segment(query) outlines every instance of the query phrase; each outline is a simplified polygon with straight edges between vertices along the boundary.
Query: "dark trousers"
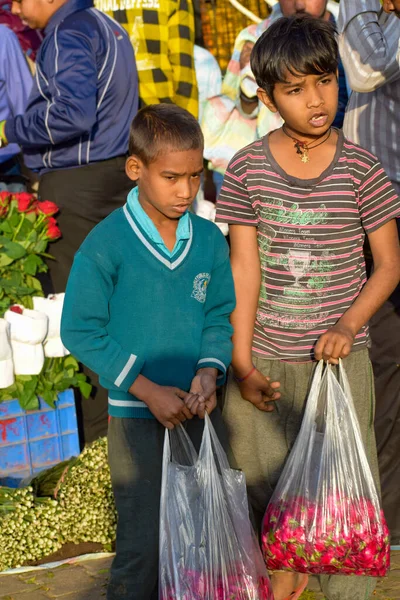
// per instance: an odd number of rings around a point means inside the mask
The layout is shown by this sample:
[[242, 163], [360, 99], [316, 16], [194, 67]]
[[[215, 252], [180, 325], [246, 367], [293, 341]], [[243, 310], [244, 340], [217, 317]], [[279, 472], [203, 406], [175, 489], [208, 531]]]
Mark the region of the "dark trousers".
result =
[[16, 155], [3, 162], [0, 163], [0, 191], [6, 190], [15, 193], [26, 191], [28, 180], [22, 172], [23, 161], [21, 155]]
[[[55, 261], [49, 261], [50, 283], [46, 292], [61, 292], [65, 290], [74, 255], [90, 231], [114, 210], [125, 203], [127, 195], [134, 184], [130, 181], [125, 172], [125, 157], [121, 156], [77, 168], [50, 171], [41, 176], [39, 184], [39, 199], [54, 201], [59, 207], [60, 211], [56, 216], [63, 237], [50, 246], [49, 253], [54, 256]], [[84, 369], [93, 386], [92, 396], [87, 400], [77, 398], [78, 412], [81, 416], [81, 432], [84, 442], [90, 442], [107, 433], [107, 392], [99, 385], [97, 376], [88, 369]], [[85, 282], [82, 282], [82, 294], [84, 294]]]
[[[108, 453], [113, 489], [118, 515], [116, 555], [112, 564], [107, 600], [158, 600], [159, 528], [159, 512], [160, 504], [163, 448], [165, 429], [158, 421], [147, 419], [111, 418], [109, 425], [108, 440]], [[204, 422], [196, 417], [186, 423], [186, 428], [197, 450], [200, 446]], [[210, 416], [222, 445], [228, 450], [227, 435], [218, 408]]]
[[375, 428], [382, 493], [382, 502], [391, 535], [392, 546], [400, 544], [400, 449], [400, 285], [390, 298], [372, 318], [370, 324], [370, 332], [372, 343], [370, 354], [375, 377], [376, 401]]

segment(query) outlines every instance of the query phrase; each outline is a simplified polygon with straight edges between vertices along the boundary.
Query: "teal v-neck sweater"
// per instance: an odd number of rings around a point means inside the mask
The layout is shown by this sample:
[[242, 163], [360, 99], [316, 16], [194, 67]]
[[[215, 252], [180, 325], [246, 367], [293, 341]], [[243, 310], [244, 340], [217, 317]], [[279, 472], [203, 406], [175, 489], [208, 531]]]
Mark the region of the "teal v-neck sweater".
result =
[[139, 373], [156, 383], [188, 390], [198, 368], [215, 366], [219, 371], [218, 382], [223, 383], [231, 358], [231, 345], [232, 328], [228, 319], [235, 305], [234, 290], [227, 244], [219, 229], [212, 223], [194, 215], [190, 214], [190, 235], [171, 259], [147, 237], [128, 205], [114, 212], [92, 230], [76, 254], [66, 290], [61, 329], [63, 343], [79, 360], [99, 375], [101, 384], [109, 391], [109, 414], [116, 417], [153, 418], [145, 404], [127, 392]]

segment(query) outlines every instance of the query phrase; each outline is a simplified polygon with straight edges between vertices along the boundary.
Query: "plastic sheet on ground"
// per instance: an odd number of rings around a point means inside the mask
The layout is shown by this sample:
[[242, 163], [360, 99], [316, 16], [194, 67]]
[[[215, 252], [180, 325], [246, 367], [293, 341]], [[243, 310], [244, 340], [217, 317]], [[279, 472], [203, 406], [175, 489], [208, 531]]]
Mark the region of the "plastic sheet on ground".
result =
[[62, 565], [67, 564], [74, 564], [92, 560], [100, 559], [109, 558], [113, 557], [115, 553], [92, 553], [79, 556], [69, 558], [36, 566], [25, 566], [21, 567], [0, 572], [0, 576], [7, 575], [13, 575], [31, 571], [38, 571], [46, 569], [53, 569]]

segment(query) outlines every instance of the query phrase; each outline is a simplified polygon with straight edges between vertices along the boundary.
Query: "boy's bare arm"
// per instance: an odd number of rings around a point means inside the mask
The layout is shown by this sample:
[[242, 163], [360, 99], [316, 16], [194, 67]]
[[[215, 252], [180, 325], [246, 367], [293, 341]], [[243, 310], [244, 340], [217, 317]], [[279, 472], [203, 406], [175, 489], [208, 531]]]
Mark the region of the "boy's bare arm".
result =
[[[261, 270], [257, 239], [257, 231], [256, 227], [236, 225], [230, 225], [229, 229], [231, 245], [231, 262], [236, 294], [236, 307], [231, 316], [231, 322], [234, 328], [233, 341], [233, 353], [232, 364], [235, 374], [239, 379], [245, 377], [253, 369], [252, 358], [252, 343], [261, 283]], [[280, 395], [276, 390], [280, 384], [276, 382], [270, 384], [268, 379], [256, 370], [239, 385], [242, 397], [256, 405], [260, 410], [268, 411], [273, 409], [273, 405], [267, 404], [272, 400], [278, 399]]]
[[172, 429], [187, 419], [191, 419], [193, 415], [183, 402], [189, 394], [175, 387], [163, 386], [156, 384], [142, 375], [138, 375], [134, 382], [129, 389], [129, 392], [147, 405], [149, 409], [159, 422], [168, 429]]
[[333, 364], [337, 363], [339, 358], [345, 358], [350, 353], [356, 334], [371, 318], [387, 299], [396, 287], [400, 279], [400, 252], [398, 232], [394, 218], [377, 230], [368, 235], [370, 245], [374, 263], [374, 270], [358, 297], [352, 305], [343, 315], [336, 324], [320, 337], [315, 347], [315, 358], [327, 360]]

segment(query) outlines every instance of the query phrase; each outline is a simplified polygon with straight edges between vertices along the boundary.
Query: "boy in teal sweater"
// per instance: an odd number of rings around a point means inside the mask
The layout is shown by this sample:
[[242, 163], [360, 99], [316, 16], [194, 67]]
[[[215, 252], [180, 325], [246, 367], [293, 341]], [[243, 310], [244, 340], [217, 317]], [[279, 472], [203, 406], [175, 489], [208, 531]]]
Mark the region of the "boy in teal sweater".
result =
[[129, 156], [126, 165], [127, 175], [138, 184], [129, 194], [125, 206], [115, 211], [90, 233], [76, 255], [67, 287], [62, 322], [62, 339], [67, 348], [85, 364], [100, 376], [100, 383], [109, 390], [109, 461], [118, 517], [116, 556], [112, 566], [107, 599], [147, 600], [157, 598], [159, 509], [164, 431], [186, 421], [188, 434], [197, 445], [201, 437], [204, 413], [210, 413], [218, 434], [223, 436], [216, 400], [216, 386], [223, 383], [231, 357], [231, 327], [229, 318], [235, 304], [228, 248], [223, 236], [215, 225], [187, 212], [198, 191], [203, 164], [203, 137], [197, 121], [186, 111], [174, 105], [161, 104], [144, 108], [135, 118], [131, 126]]

